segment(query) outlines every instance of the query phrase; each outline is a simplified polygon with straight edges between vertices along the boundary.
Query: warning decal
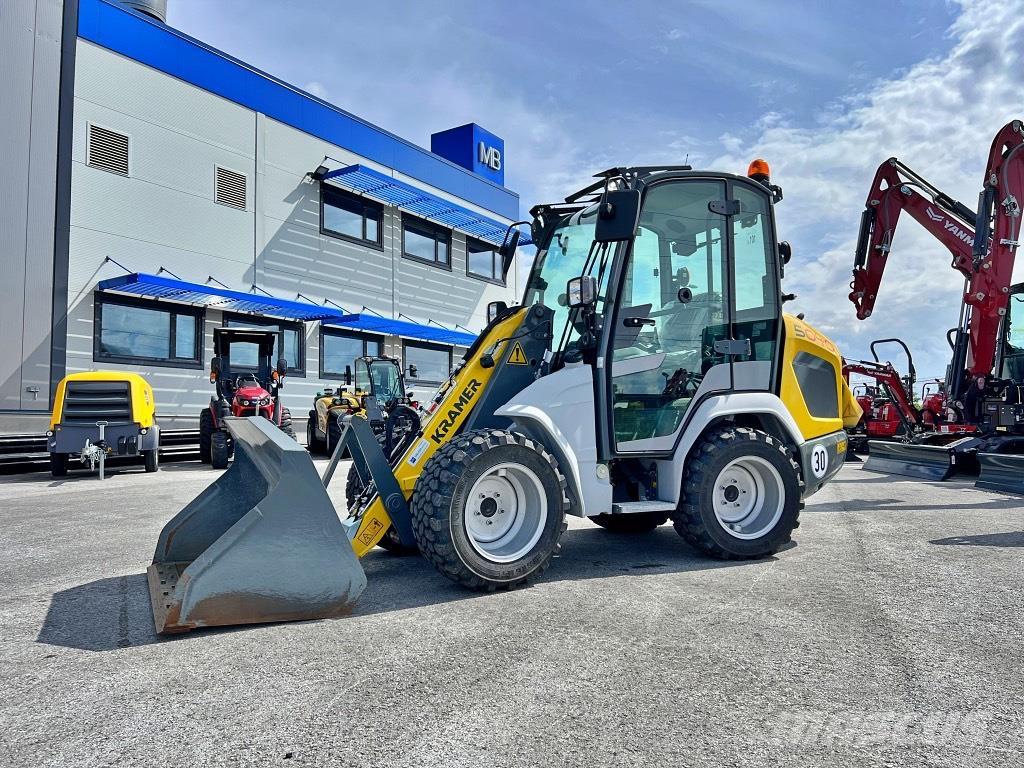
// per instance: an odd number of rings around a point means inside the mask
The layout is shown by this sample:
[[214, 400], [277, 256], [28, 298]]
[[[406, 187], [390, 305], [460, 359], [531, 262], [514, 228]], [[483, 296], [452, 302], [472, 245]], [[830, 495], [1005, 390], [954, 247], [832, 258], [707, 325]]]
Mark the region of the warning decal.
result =
[[528, 360], [519, 341], [516, 341], [507, 359], [506, 363], [513, 365], [528, 365]]

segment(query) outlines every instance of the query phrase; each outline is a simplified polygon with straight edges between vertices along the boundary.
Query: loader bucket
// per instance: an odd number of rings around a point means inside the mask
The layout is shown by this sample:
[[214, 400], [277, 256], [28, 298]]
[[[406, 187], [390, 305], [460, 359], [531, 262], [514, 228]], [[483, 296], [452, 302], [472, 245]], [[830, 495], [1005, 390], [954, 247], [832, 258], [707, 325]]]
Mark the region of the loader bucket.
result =
[[925, 445], [871, 440], [869, 444], [869, 456], [863, 468], [870, 471], [913, 477], [925, 480], [940, 481], [948, 479], [956, 470], [955, 460], [948, 446]]
[[180, 512], [162, 529], [148, 577], [155, 626], [158, 633], [176, 633], [202, 627], [337, 617], [348, 613], [366, 585], [366, 578], [333, 505], [307, 451], [263, 417], [224, 419], [234, 439], [235, 453], [231, 467]]
[[1024, 494], [1024, 455], [1018, 454], [978, 453], [978, 460], [980, 467], [980, 475], [975, 484], [976, 488], [1020, 494]]

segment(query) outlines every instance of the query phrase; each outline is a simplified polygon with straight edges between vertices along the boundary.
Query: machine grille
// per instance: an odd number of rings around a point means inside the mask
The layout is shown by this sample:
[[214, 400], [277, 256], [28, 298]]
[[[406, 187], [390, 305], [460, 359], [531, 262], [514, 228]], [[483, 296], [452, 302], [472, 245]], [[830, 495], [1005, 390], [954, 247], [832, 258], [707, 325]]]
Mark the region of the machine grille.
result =
[[129, 176], [129, 136], [95, 125], [90, 123], [88, 140], [87, 165], [122, 175]]
[[216, 193], [215, 202], [241, 209], [246, 209], [246, 175], [218, 166], [216, 166]]
[[111, 381], [71, 381], [66, 384], [64, 403], [62, 414], [62, 423], [94, 424], [98, 421], [106, 421], [112, 423], [132, 422], [130, 391], [128, 382]]

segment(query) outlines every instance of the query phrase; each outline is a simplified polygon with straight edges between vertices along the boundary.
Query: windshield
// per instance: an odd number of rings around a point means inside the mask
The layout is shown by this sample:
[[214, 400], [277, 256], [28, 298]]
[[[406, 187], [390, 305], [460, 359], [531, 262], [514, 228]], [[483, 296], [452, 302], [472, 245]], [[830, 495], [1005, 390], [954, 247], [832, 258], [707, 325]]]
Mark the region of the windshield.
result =
[[402, 390], [398, 367], [395, 363], [389, 360], [381, 360], [370, 363], [369, 370], [372, 381], [372, 391], [378, 402], [386, 403], [396, 399], [400, 399], [405, 395]]
[[[587, 216], [570, 216], [553, 233], [547, 248], [539, 252], [526, 289], [524, 300], [526, 306], [541, 304], [553, 311], [552, 330], [553, 344], [558, 344], [565, 334], [570, 312], [566, 302], [566, 287], [569, 280], [585, 273], [595, 233], [594, 214]], [[566, 342], [578, 336], [576, 329], [570, 329]], [[587, 273], [593, 274], [595, 270], [591, 268]]]

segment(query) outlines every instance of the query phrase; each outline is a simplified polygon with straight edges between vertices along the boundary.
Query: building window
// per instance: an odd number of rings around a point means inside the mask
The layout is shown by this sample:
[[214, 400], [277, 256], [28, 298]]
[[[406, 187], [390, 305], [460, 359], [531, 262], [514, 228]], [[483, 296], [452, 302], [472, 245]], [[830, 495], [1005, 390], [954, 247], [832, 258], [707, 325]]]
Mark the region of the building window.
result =
[[367, 356], [380, 357], [383, 352], [383, 343], [380, 337], [344, 332], [321, 326], [320, 353], [320, 377], [327, 379], [343, 379], [347, 365], [354, 374], [354, 360], [358, 357]]
[[402, 249], [403, 255], [409, 258], [434, 264], [450, 269], [451, 230], [447, 229], [431, 223], [403, 215], [402, 232]]
[[379, 203], [353, 194], [321, 185], [321, 233], [360, 243], [382, 247], [382, 233], [383, 206]]
[[176, 367], [202, 367], [202, 335], [203, 310], [185, 306], [108, 296], [97, 292], [95, 296], [94, 323], [94, 360], [144, 364], [155, 363]]
[[474, 277], [504, 285], [501, 260], [495, 246], [485, 242], [467, 238], [467, 274]]
[[[451, 348], [447, 346], [418, 342], [406, 341], [403, 345], [403, 366], [410, 386], [417, 386], [425, 384], [439, 384], [446, 380], [450, 374], [452, 357]], [[415, 376], [410, 372], [414, 365], [416, 370]]]
[[[249, 328], [275, 331], [277, 335], [272, 352], [272, 365], [276, 365], [277, 359], [283, 355], [288, 367], [288, 374], [305, 376], [305, 324], [269, 320], [241, 315], [236, 316], [225, 316], [225, 326], [236, 328]], [[258, 365], [258, 349], [256, 345], [239, 344], [232, 346], [231, 367], [255, 370]]]

